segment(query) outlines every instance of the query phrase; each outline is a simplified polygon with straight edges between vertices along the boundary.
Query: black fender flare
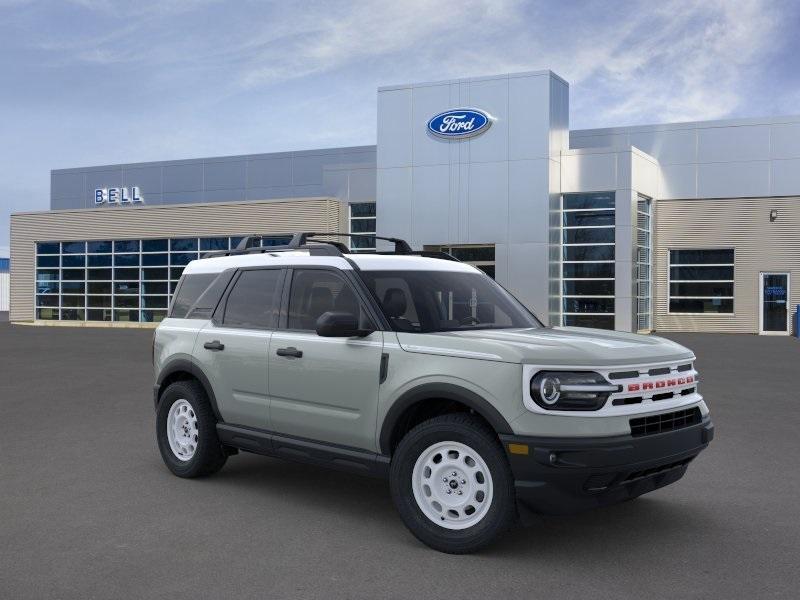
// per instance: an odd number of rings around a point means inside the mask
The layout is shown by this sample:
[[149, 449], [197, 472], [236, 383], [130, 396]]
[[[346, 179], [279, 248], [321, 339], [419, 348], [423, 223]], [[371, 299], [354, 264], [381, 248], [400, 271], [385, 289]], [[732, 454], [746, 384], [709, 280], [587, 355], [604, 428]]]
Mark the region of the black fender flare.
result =
[[392, 434], [396, 425], [407, 409], [420, 402], [430, 399], [444, 399], [458, 402], [473, 410], [487, 421], [498, 434], [514, 434], [509, 424], [497, 409], [481, 396], [470, 390], [454, 384], [444, 383], [426, 383], [413, 388], [403, 393], [394, 403], [387, 413], [380, 430], [379, 441], [380, 451], [387, 456], [391, 454], [391, 448]]
[[154, 402], [157, 410], [160, 399], [162, 383], [172, 375], [179, 372], [183, 372], [187, 373], [199, 381], [205, 391], [210, 403], [216, 419], [220, 423], [224, 422], [219, 411], [215, 394], [207, 375], [196, 364], [187, 359], [182, 358], [178, 358], [168, 362], [160, 372], [157, 378], [154, 391]]

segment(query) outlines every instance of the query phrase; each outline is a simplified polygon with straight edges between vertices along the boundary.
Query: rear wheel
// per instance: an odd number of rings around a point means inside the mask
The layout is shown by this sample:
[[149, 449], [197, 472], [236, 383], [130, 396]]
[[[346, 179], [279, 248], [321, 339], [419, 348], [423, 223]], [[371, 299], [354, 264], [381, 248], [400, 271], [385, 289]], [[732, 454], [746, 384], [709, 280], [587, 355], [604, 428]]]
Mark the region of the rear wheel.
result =
[[179, 381], [169, 385], [162, 394], [157, 413], [157, 441], [163, 460], [172, 473], [180, 477], [191, 478], [214, 474], [225, 464], [227, 456], [217, 436], [216, 429], [216, 420], [203, 387], [197, 381]]
[[449, 553], [469, 553], [484, 547], [512, 525], [516, 518], [516, 506], [512, 475], [504, 453], [494, 433], [479, 419], [469, 414], [451, 414], [434, 418], [417, 426], [402, 439], [392, 459], [390, 483], [394, 502], [405, 524], [417, 538], [434, 549]]

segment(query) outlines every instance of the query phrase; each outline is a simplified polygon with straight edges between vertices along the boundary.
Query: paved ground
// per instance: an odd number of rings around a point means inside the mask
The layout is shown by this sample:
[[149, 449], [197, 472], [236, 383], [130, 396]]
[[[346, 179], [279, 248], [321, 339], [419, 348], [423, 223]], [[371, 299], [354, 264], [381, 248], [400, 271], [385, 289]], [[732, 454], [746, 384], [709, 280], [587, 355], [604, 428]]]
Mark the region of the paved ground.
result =
[[154, 444], [149, 331], [39, 328], [0, 324], [0, 598], [322, 598], [648, 598], [797, 598], [800, 593], [800, 468], [800, 403], [794, 377], [800, 367], [800, 342], [794, 339], [696, 334], [673, 336], [698, 352], [703, 391], [712, 407], [718, 437], [679, 483], [630, 503], [571, 517], [543, 518], [532, 528], [516, 531], [480, 555], [457, 557], [437, 553], [422, 546], [407, 532], [395, 514], [384, 482], [253, 456], [234, 457], [217, 477], [196, 481], [175, 479], [164, 467]]

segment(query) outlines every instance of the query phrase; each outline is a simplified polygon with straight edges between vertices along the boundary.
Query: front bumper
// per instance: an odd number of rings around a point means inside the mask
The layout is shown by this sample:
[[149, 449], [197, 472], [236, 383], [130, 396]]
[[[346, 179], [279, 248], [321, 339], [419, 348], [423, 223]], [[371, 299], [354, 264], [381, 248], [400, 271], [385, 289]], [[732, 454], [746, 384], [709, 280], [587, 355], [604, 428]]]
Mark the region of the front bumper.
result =
[[506, 435], [500, 436], [514, 475], [518, 501], [535, 512], [545, 514], [565, 514], [624, 501], [673, 483], [682, 477], [688, 465], [713, 439], [714, 429], [711, 419], [707, 417], [698, 424], [674, 431], [637, 437], [631, 435], [596, 438], [553, 438]]

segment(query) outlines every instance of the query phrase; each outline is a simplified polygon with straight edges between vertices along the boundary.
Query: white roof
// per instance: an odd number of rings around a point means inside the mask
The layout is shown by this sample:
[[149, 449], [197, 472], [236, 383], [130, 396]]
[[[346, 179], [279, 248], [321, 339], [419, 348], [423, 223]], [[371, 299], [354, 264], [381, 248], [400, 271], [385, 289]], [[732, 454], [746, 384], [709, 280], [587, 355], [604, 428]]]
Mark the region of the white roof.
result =
[[[202, 259], [189, 262], [184, 272], [188, 274], [209, 273], [218, 273], [230, 268], [271, 265], [292, 266], [331, 266], [345, 270], [353, 269], [351, 263], [343, 257], [311, 255], [305, 249], [295, 251], [269, 252], [254, 254], [243, 254]], [[475, 268], [467, 264], [453, 261], [417, 256], [366, 254], [345, 254], [351, 260], [362, 270], [404, 270], [476, 272]]]

